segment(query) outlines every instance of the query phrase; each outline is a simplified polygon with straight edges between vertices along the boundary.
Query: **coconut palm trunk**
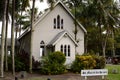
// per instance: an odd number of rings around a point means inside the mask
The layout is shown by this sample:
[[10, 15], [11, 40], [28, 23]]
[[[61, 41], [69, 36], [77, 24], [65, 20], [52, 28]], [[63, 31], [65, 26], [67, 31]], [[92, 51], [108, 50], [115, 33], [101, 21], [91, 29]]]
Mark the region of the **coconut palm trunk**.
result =
[[7, 44], [8, 41], [8, 37], [7, 39], [8, 35], [7, 37], [8, 31], [8, 16], [9, 4], [9, 0], [8, 1], [7, 6], [6, 19], [6, 29], [5, 42], [5, 71], [8, 71], [8, 42]]
[[15, 26], [14, 19], [15, 21], [15, 0], [12, 0], [12, 19], [11, 32], [11, 46], [12, 60], [12, 72], [14, 76], [15, 74], [15, 63], [14, 59], [15, 49], [15, 37], [14, 39]]
[[30, 44], [30, 59], [29, 62], [30, 60], [29, 67], [29, 72], [32, 73], [32, 34], [33, 30], [34, 18], [34, 10], [35, 4], [35, 0], [33, 0], [32, 7], [31, 20], [31, 37], [30, 41], [31, 39]]
[[[113, 55], [111, 56], [115, 57], [116, 53], [115, 55], [115, 42], [113, 42], [112, 45], [112, 53]], [[114, 41], [115, 40], [114, 31], [113, 29], [111, 33], [112, 33], [112, 37]]]
[[1, 69], [0, 72], [0, 77], [4, 77], [4, 61], [5, 47], [5, 38], [6, 24], [6, 12], [7, 4], [7, 0], [5, 0], [4, 9], [4, 13], [2, 23], [2, 30], [1, 43], [1, 56], [0, 69]]

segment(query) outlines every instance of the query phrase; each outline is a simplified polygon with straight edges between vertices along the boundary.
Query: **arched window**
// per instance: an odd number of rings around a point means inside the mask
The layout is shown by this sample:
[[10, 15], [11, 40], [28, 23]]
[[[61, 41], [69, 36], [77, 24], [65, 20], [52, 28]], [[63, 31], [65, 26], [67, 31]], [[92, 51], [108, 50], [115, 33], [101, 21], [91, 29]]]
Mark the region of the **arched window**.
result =
[[60, 29], [60, 16], [58, 14], [57, 19], [57, 28]]
[[64, 47], [64, 53], [66, 57], [67, 50], [66, 48], [67, 48], [66, 44]]
[[45, 55], [45, 45], [44, 41], [41, 41], [40, 44], [40, 57]]
[[44, 41], [41, 41], [40, 45], [41, 44], [45, 44]]
[[71, 55], [71, 49], [70, 45], [63, 45], [63, 43], [60, 47], [61, 52], [63, 52], [66, 57], [70, 57]]
[[56, 29], [56, 19], [54, 17], [54, 29]]
[[53, 23], [54, 29], [63, 29], [63, 25], [64, 23], [63, 19], [61, 19], [60, 15], [57, 15], [57, 18], [54, 18]]
[[70, 45], [68, 45], [68, 56], [70, 56]]
[[61, 52], [63, 52], [63, 45], [61, 45]]
[[63, 29], [63, 19], [61, 19], [61, 29]]

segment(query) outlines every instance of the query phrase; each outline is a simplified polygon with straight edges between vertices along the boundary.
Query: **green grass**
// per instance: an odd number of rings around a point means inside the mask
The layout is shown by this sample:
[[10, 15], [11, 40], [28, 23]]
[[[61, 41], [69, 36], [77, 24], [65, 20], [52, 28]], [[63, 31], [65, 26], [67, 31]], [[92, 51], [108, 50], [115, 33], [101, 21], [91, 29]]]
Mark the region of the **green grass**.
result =
[[[120, 65], [106, 65], [106, 69], [108, 69], [108, 77], [107, 75], [108, 80], [120, 80]], [[119, 72], [115, 74], [116, 73], [113, 73], [113, 70], [117, 70]]]

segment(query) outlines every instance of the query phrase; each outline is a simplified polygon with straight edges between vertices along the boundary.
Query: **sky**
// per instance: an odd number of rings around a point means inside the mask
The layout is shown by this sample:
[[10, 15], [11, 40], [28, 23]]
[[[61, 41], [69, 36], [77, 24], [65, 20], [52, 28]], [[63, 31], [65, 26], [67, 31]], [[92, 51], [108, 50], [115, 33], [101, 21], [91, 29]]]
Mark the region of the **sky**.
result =
[[[36, 0], [35, 7], [38, 8], [38, 14], [40, 11], [44, 11], [44, 9], [48, 8], [47, 0], [42, 0], [44, 1], [40, 3], [39, 0]], [[11, 23], [9, 21], [8, 30], [8, 38], [10, 38], [11, 34], [11, 25], [10, 27]], [[0, 33], [1, 35], [2, 23], [2, 22], [0, 22]], [[33, 2], [29, 3], [32, 4], [32, 3]]]

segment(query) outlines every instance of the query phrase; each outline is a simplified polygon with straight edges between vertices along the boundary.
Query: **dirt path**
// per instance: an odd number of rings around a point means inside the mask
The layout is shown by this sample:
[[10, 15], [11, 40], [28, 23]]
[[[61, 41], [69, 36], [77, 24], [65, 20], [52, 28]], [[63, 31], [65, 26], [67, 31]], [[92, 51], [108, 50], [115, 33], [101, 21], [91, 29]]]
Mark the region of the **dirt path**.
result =
[[[42, 79], [49, 80], [47, 79], [52, 80], [84, 80], [84, 77], [81, 77], [80, 74], [69, 73], [58, 75], [46, 75], [34, 74], [36, 73], [32, 74], [26, 73], [26, 76], [23, 78], [21, 78], [21, 73], [19, 72], [20, 73], [16, 73], [16, 78], [17, 76], [18, 80], [28, 80], [34, 78], [38, 80], [42, 78]], [[15, 80], [15, 77], [10, 73], [5, 73], [5, 77], [4, 78], [0, 78], [0, 80]], [[86, 80], [101, 80], [101, 79], [100, 75], [99, 77], [97, 76], [95, 77], [88, 77], [88, 79]]]

